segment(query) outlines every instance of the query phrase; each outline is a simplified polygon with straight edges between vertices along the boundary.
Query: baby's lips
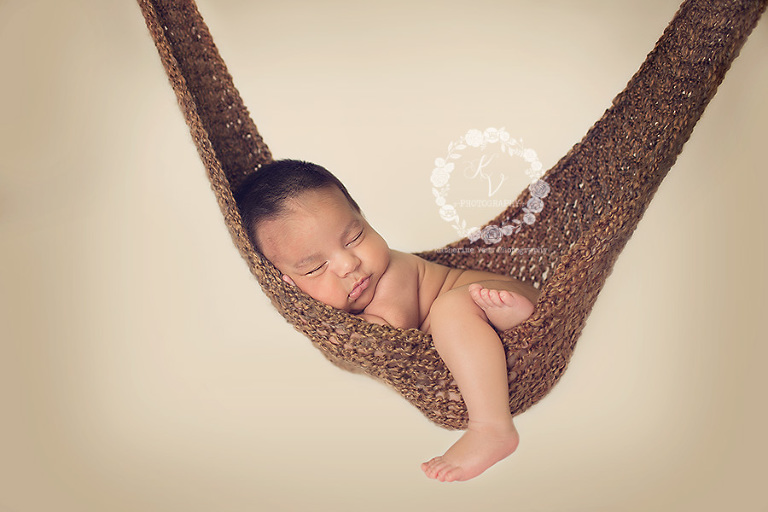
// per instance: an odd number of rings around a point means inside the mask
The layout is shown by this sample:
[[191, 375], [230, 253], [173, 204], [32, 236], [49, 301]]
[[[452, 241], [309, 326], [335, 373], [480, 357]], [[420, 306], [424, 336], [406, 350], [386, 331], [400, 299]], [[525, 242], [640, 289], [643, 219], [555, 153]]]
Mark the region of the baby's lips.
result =
[[348, 296], [351, 300], [355, 300], [360, 297], [360, 296], [367, 288], [370, 282], [370, 276], [368, 276], [357, 282]]

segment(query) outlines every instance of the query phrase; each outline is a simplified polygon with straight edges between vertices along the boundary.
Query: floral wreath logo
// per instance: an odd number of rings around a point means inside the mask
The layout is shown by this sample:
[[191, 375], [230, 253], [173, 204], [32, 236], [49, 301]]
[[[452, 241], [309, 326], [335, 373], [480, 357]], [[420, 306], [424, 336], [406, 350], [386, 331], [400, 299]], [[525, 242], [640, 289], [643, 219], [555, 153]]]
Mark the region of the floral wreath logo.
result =
[[[534, 149], [524, 147], [522, 140], [516, 140], [503, 128], [488, 128], [485, 130], [471, 129], [456, 141], [449, 143], [446, 157], [437, 158], [431, 175], [432, 191], [442, 219], [451, 224], [462, 237], [467, 237], [473, 243], [482, 238], [486, 244], [494, 244], [500, 242], [503, 236], [510, 236], [519, 232], [524, 224], [530, 225], [535, 222], [537, 214], [544, 210], [544, 198], [550, 193], [550, 186], [540, 178], [545, 173]], [[448, 202], [451, 176], [456, 167], [455, 162], [462, 158], [461, 151], [471, 148], [476, 148], [483, 152], [489, 145], [498, 144], [501, 152], [515, 158], [522, 158], [528, 165], [525, 173], [531, 180], [529, 188], [531, 196], [524, 207], [522, 219], [513, 219], [500, 226], [490, 224], [481, 230], [476, 227], [467, 227], [467, 221], [461, 218], [457, 208], [460, 204]], [[503, 173], [499, 183], [494, 190], [489, 176], [484, 174], [484, 170], [494, 157], [487, 158], [484, 153], [474, 170], [475, 176], [480, 175], [488, 180], [488, 196], [492, 196], [499, 188], [504, 179]]]

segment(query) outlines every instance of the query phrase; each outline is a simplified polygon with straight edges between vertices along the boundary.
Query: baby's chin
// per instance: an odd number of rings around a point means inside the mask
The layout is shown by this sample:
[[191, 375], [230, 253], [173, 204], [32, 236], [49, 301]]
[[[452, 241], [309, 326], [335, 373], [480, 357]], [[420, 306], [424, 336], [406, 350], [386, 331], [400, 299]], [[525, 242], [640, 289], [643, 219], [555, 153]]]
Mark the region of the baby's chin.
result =
[[359, 299], [355, 301], [350, 301], [348, 296], [347, 298], [348, 300], [347, 306], [344, 308], [340, 308], [347, 312], [355, 315], [362, 314], [372, 301], [373, 297], [367, 300], [362, 301]]
[[369, 304], [370, 300], [368, 303], [362, 305], [357, 303], [352, 304], [348, 304], [348, 306], [342, 309], [347, 312], [351, 314], [358, 315], [363, 313]]

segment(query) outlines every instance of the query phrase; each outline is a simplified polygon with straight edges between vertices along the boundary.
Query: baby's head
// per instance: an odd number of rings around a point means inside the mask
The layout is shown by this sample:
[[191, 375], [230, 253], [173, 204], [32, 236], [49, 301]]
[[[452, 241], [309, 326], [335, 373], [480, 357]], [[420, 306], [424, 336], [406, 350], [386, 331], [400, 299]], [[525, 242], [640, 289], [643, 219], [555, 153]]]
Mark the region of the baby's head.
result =
[[245, 179], [235, 195], [245, 229], [253, 245], [282, 272], [284, 281], [295, 285], [314, 298], [342, 310], [354, 312], [362, 311], [370, 302], [379, 279], [389, 264], [389, 249], [386, 243], [366, 221], [359, 207], [339, 180], [323, 167], [311, 163], [294, 160], [280, 160], [263, 166]]

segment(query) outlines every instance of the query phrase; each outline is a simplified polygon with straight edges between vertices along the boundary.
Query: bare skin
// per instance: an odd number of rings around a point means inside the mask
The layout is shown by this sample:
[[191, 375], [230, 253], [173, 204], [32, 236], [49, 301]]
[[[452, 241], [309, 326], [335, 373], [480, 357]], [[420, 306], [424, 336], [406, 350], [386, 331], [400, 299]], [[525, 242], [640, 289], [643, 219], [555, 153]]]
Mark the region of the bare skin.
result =
[[455, 379], [468, 410], [469, 422], [467, 431], [445, 454], [421, 465], [427, 477], [443, 481], [458, 481], [472, 479], [516, 450], [519, 440], [509, 408], [508, 381], [505, 352], [496, 330], [506, 330], [526, 320], [531, 314], [539, 293], [534, 287], [508, 276], [479, 271], [452, 269], [390, 248], [358, 211], [352, 208], [338, 189], [331, 187], [308, 191], [287, 200], [286, 213], [258, 224], [257, 234], [264, 254], [283, 274], [284, 280], [325, 303], [358, 315], [371, 322], [403, 328], [417, 328], [431, 334], [436, 348]]
[[470, 420], [466, 432], [445, 454], [422, 464], [422, 469], [428, 477], [445, 482], [468, 480], [477, 476], [515, 451], [520, 440], [509, 409], [508, 382], [505, 352], [493, 327], [502, 331], [513, 327], [528, 318], [533, 310], [533, 303], [522, 295], [511, 290], [508, 281], [483, 281], [454, 289], [443, 296], [452, 303], [443, 310], [443, 302], [436, 304], [432, 329], [435, 346], [456, 380], [467, 407]]

